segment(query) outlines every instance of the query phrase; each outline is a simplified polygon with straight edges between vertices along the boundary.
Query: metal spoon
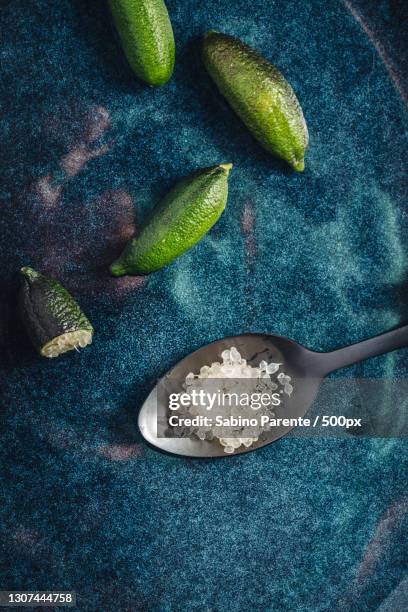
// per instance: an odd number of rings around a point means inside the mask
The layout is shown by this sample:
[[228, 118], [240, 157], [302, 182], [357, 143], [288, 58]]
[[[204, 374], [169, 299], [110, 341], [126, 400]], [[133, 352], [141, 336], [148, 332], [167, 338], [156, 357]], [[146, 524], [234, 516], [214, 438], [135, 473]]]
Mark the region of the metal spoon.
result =
[[[183, 381], [189, 372], [199, 372], [201, 367], [220, 360], [221, 352], [234, 346], [251, 366], [258, 366], [261, 360], [283, 363], [282, 369], [294, 379], [294, 392], [290, 399], [290, 417], [295, 418], [304, 417], [316, 396], [321, 382], [330, 372], [408, 345], [408, 325], [401, 327], [364, 341], [328, 353], [314, 352], [285, 337], [261, 334], [246, 334], [222, 339], [206, 345], [183, 359], [160, 380], [145, 401], [139, 414], [138, 423], [141, 433], [147, 442], [160, 450], [178, 455], [207, 458], [226, 456], [221, 445], [216, 441], [204, 441], [194, 438], [157, 437], [158, 422], [168, 422], [168, 405], [158, 387], [170, 389], [175, 381]], [[241, 446], [235, 451], [234, 455], [251, 451], [271, 443], [288, 433], [293, 427], [279, 427], [267, 432], [258, 441], [248, 448]]]

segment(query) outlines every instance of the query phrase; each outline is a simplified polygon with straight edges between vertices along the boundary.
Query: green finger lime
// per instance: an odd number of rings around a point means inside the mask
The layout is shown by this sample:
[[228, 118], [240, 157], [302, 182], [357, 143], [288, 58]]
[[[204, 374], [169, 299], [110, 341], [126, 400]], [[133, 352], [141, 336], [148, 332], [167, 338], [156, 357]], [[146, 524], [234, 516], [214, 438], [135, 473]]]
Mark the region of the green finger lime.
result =
[[92, 342], [93, 328], [75, 300], [63, 286], [55, 280], [45, 276], [30, 267], [23, 267], [20, 272], [22, 277], [22, 283], [19, 296], [19, 308], [21, 317], [33, 344], [41, 356], [51, 358], [73, 349], [86, 346]]
[[109, 4], [122, 44], [123, 49], [130, 66], [138, 77], [153, 86], [160, 86], [167, 82], [171, 76], [174, 68], [175, 58], [175, 44], [173, 32], [168, 12], [163, 0], [109, 0]]
[[204, 37], [202, 51], [203, 61], [208, 72], [230, 105], [254, 136], [267, 151], [286, 161], [297, 171], [303, 171], [305, 151], [308, 145], [308, 131], [301, 107], [292, 88], [281, 73], [269, 62], [248, 46], [236, 38], [216, 32], [209, 32]]
[[137, 237], [128, 244], [120, 257], [110, 267], [111, 275], [118, 276], [129, 274], [145, 274], [153, 272], [167, 265], [187, 250], [194, 246], [216, 222], [221, 215], [226, 205], [228, 194], [228, 175], [231, 169], [232, 164], [223, 164], [212, 168], [202, 170], [183, 180], [173, 188], [161, 203], [157, 206]]

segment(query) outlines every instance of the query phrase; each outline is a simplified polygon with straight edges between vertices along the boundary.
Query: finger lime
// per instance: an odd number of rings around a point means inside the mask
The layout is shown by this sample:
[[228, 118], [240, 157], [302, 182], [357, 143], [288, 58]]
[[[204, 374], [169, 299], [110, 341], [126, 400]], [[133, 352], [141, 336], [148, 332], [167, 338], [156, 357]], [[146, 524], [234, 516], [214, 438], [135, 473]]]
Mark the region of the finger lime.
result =
[[138, 77], [153, 86], [160, 86], [168, 81], [173, 71], [175, 59], [175, 44], [173, 32], [168, 12], [163, 0], [108, 0], [125, 54], [130, 65]]
[[308, 132], [301, 107], [292, 88], [281, 73], [274, 66], [252, 49], [236, 38], [216, 32], [210, 32], [204, 36], [202, 51], [205, 67], [221, 92], [234, 110], [255, 137], [265, 149], [274, 155], [285, 160], [297, 171], [303, 171], [305, 151], [308, 145]]
[[41, 274], [32, 268], [28, 267], [23, 267], [20, 272], [22, 277], [22, 283], [19, 296], [19, 308], [21, 317], [33, 344], [39, 352], [41, 356], [51, 358], [56, 357], [67, 351], [84, 347], [92, 342], [93, 328], [89, 321], [82, 311], [77, 303], [67, 290], [57, 281]]
[[120, 257], [110, 267], [111, 275], [118, 276], [129, 274], [146, 274], [157, 270], [165, 266], [198, 242], [220, 217], [226, 205], [228, 193], [228, 175], [232, 166], [231, 164], [223, 164], [218, 166], [200, 171], [178, 183], [155, 209], [138, 236], [128, 244]]

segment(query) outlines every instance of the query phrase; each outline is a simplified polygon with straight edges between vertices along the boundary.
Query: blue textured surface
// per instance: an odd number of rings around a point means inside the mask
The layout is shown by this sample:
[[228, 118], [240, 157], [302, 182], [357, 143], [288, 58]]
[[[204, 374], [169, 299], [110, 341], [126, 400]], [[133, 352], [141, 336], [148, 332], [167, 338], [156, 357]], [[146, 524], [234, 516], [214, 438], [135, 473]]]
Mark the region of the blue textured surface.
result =
[[[402, 609], [408, 605], [403, 583], [407, 550], [403, 536], [408, 514], [405, 440], [283, 440], [255, 453], [218, 462], [199, 462], [161, 455], [145, 447], [136, 428], [137, 411], [156, 378], [190, 351], [216, 338], [245, 331], [278, 332], [317, 350], [328, 350], [381, 332], [406, 319], [407, 223], [404, 173], [407, 157], [406, 81], [401, 78], [403, 4], [380, 1], [375, 11], [370, 3], [256, 1], [248, 2], [168, 0], [176, 37], [178, 57], [174, 77], [163, 89], [151, 90], [135, 80], [124, 61], [103, 3], [89, 0], [14, 0], [3, 4], [0, 31], [3, 86], [1, 136], [1, 298], [0, 311], [2, 422], [0, 453], [3, 502], [0, 508], [3, 554], [1, 589], [76, 589], [80, 610], [189, 610], [240, 611], [252, 609], [297, 611]], [[302, 103], [312, 139], [304, 174], [297, 175], [262, 151], [242, 127], [208, 79], [198, 57], [198, 35], [214, 28], [240, 37], [270, 58], [285, 73]], [[105, 271], [145, 214], [177, 179], [198, 167], [233, 161], [229, 206], [218, 224], [198, 246], [167, 268], [146, 279], [110, 279]], [[47, 362], [35, 356], [15, 315], [16, 269], [28, 264], [60, 279], [77, 297], [97, 330], [93, 347]], [[348, 369], [346, 375], [387, 378], [407, 375], [406, 351], [401, 351]]]

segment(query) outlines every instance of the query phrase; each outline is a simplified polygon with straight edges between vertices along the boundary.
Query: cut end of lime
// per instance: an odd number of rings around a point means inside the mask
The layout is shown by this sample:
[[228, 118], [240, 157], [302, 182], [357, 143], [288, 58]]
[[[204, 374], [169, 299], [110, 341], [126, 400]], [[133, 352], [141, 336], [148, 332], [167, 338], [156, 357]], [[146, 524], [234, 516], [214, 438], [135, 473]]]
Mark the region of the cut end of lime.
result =
[[304, 159], [300, 159], [302, 160], [294, 160], [292, 164], [293, 169], [298, 172], [303, 172], [305, 167], [305, 164]]
[[231, 170], [233, 166], [232, 162], [227, 164], [220, 164], [220, 166], [219, 167], [223, 169], [227, 174], [228, 175]]
[[127, 273], [123, 265], [118, 262], [114, 262], [109, 268], [110, 272], [113, 276], [118, 277], [125, 275]]
[[41, 349], [40, 353], [43, 357], [50, 358], [54, 358], [64, 353], [74, 349], [79, 351], [79, 348], [83, 348], [92, 343], [93, 332], [89, 330], [77, 330], [79, 331], [68, 332], [58, 336], [49, 342]]

